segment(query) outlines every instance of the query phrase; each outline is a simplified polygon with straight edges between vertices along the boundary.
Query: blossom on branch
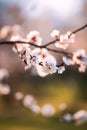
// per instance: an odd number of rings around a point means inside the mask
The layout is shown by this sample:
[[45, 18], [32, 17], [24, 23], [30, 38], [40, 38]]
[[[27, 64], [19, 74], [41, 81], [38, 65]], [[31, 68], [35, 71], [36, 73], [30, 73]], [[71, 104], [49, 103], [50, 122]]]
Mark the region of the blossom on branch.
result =
[[0, 71], [0, 81], [2, 81], [4, 79], [9, 77], [9, 71], [8, 73], [7, 69], [1, 68]]
[[8, 84], [4, 84], [0, 83], [0, 95], [6, 95], [10, 94], [10, 90], [11, 92], [10, 87]]
[[[74, 43], [75, 41], [75, 34], [80, 31], [87, 27], [87, 24], [85, 24], [85, 25], [72, 32], [67, 32], [66, 34], [62, 34], [58, 31], [60, 30], [53, 30], [53, 33], [52, 31], [51, 36], [54, 40], [45, 44], [42, 44], [42, 39], [39, 32], [35, 30], [28, 33], [25, 37], [25, 38], [21, 36], [18, 34], [14, 36], [11, 37], [10, 41], [1, 41], [0, 44], [14, 44], [14, 50], [19, 56], [24, 63], [25, 65], [25, 70], [30, 68], [33, 66], [35, 67], [38, 74], [39, 75], [43, 77], [49, 75], [47, 74], [52, 74], [57, 72], [60, 74], [62, 74], [65, 70], [65, 66], [68, 65], [77, 65], [80, 72], [84, 72], [86, 70], [87, 64], [87, 55], [84, 50], [79, 50], [75, 52], [68, 52], [66, 49], [69, 47], [70, 43]], [[59, 65], [59, 63], [56, 59], [50, 52], [52, 52], [58, 54], [58, 53], [63, 55], [62, 57], [62, 61]], [[53, 45], [51, 49], [50, 45]]]
[[38, 45], [41, 45], [42, 44], [42, 40], [40, 36], [38, 35], [41, 34], [37, 31], [31, 31], [27, 36], [27, 40], [32, 43], [34, 43]]
[[79, 69], [78, 67], [80, 73], [81, 72], [85, 72], [87, 65], [87, 55], [84, 50], [77, 50], [77, 51], [73, 53], [72, 57], [63, 57], [63, 60], [66, 65], [78, 65]]
[[51, 34], [51, 37], [54, 39], [59, 39], [60, 34], [59, 30], [53, 30]]
[[56, 73], [57, 69], [57, 65], [56, 67], [57, 63], [56, 60], [52, 55], [48, 54], [47, 56], [40, 60], [42, 60], [41, 65], [40, 64], [36, 66], [37, 71], [39, 75], [43, 77], [49, 74], [51, 74]]

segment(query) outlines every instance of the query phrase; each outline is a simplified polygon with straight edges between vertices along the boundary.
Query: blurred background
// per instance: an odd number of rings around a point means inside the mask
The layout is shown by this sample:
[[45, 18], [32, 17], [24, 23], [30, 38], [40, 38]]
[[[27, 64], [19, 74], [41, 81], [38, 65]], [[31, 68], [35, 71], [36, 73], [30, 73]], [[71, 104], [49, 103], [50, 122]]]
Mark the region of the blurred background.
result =
[[[67, 67], [65, 72], [61, 75], [57, 74], [49, 75], [44, 78], [42, 78], [36, 75], [33, 68], [30, 70], [24, 71], [24, 65], [18, 55], [13, 52], [11, 45], [0, 45], [0, 68], [6, 68], [9, 73], [9, 78], [3, 80], [3, 83], [8, 83], [11, 88], [11, 93], [8, 95], [0, 95], [0, 129], [3, 130], [59, 130], [63, 130], [67, 129], [76, 130], [85, 130], [87, 127], [87, 122], [79, 126], [74, 124], [71, 120], [74, 113], [80, 110], [87, 110], [87, 71], [84, 73], [79, 73], [77, 67]], [[40, 31], [44, 43], [51, 41], [50, 34], [53, 29], [58, 29], [61, 33], [65, 33], [68, 31], [72, 31], [82, 26], [87, 23], [87, 0], [30, 0], [0, 0], [0, 40], [9, 40], [11, 33], [16, 34], [20, 34], [25, 37], [29, 31], [34, 30]], [[42, 115], [37, 112], [25, 109], [25, 107], [21, 105], [21, 102], [17, 102], [14, 98], [14, 94], [17, 92], [21, 92], [25, 95], [29, 94], [34, 96], [37, 101], [38, 101], [38, 105], [42, 108], [46, 104], [51, 104], [56, 112], [52, 117], [47, 117]], [[76, 34], [76, 42], [69, 47], [69, 51], [75, 51], [78, 49], [85, 49], [87, 54], [87, 28]], [[65, 116], [66, 113], [69, 116]], [[51, 109], [50, 111], [52, 111], [52, 107]], [[60, 58], [60, 56], [57, 57]], [[47, 108], [50, 109], [50, 107]], [[87, 121], [87, 115], [86, 118]]]

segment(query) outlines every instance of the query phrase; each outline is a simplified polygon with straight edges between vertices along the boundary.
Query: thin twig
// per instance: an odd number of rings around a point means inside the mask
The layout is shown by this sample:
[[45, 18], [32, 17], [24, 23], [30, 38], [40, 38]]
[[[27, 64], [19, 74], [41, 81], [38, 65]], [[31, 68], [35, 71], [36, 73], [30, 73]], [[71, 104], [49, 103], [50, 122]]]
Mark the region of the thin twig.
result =
[[44, 47], [46, 47], [58, 41], [60, 41], [60, 39], [55, 39], [57, 40], [54, 40], [50, 42], [45, 44]]
[[87, 24], [85, 24], [85, 25], [79, 28], [72, 32], [68, 35], [68, 38], [72, 37], [70, 36], [86, 28], [87, 26]]

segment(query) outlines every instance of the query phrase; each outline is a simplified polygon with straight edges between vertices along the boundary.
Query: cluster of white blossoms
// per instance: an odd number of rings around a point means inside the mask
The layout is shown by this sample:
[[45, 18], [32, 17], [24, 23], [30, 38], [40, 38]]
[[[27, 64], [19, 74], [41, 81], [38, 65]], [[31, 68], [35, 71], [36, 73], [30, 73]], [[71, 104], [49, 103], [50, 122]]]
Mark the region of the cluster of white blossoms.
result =
[[49, 74], [52, 74], [58, 72], [60, 75], [64, 70], [65, 72], [65, 66], [63, 65], [57, 66], [57, 62], [55, 57], [51, 54], [49, 52], [46, 48], [41, 47], [42, 43], [42, 40], [39, 35], [39, 32], [35, 31], [30, 32], [27, 36], [26, 39], [21, 38], [19, 35], [18, 35], [11, 37], [11, 41], [22, 41], [22, 42], [24, 41], [28, 42], [33, 45], [32, 43], [35, 43], [33, 44], [37, 46], [38, 47], [31, 49], [31, 48], [29, 44], [21, 43], [23, 44], [19, 43], [16, 43], [16, 45], [14, 47], [15, 52], [17, 52], [22, 60], [25, 64], [25, 70], [26, 70], [32, 67], [33, 66], [35, 67], [38, 74], [43, 77]]
[[[78, 67], [79, 72], [83, 72], [86, 70], [87, 64], [87, 55], [84, 50], [79, 50], [75, 52], [71, 52], [71, 54], [67, 51], [67, 47], [68, 48], [70, 44], [75, 42], [75, 34], [86, 27], [87, 27], [87, 24], [82, 27], [72, 32], [68, 32], [64, 34], [61, 34], [59, 30], [53, 30], [50, 35], [52, 39], [52, 41], [47, 43], [48, 44], [43, 44], [42, 38], [40, 36], [40, 32], [36, 31], [37, 30], [31, 31], [25, 36], [24, 32], [21, 27], [20, 25], [9, 26], [5, 26], [0, 29], [0, 40], [2, 41], [7, 38], [8, 40], [10, 37], [10, 41], [7, 41], [8, 44], [10, 44], [12, 43], [16, 45], [13, 48], [13, 49], [20, 57], [25, 64], [25, 71], [33, 66], [37, 69], [36, 70], [37, 74], [43, 77], [49, 75], [47, 74], [52, 74], [57, 72], [60, 74], [62, 74], [65, 70], [65, 66], [68, 65], [77, 65]], [[56, 59], [52, 54], [53, 53], [49, 53], [50, 51], [59, 54], [57, 53], [61, 53], [63, 55], [61, 63], [59, 63]], [[53, 46], [50, 46], [51, 45]]]
[[76, 35], [72, 34], [69, 39], [69, 35], [72, 33], [70, 32], [65, 33], [67, 34], [60, 34], [59, 30], [53, 30], [52, 34], [51, 32], [51, 36], [54, 40], [58, 40], [55, 42], [55, 46], [58, 48], [65, 49], [63, 50], [67, 49], [70, 43], [74, 43], [75, 37], [75, 36]]
[[76, 125], [81, 125], [85, 123], [87, 123], [87, 110], [80, 110], [78, 111], [73, 114], [67, 113], [63, 113], [63, 115], [59, 117], [59, 121], [61, 121], [64, 122], [62, 121], [69, 123], [73, 121], [75, 124]]
[[80, 125], [87, 122], [87, 111], [85, 110], [81, 110], [77, 112], [73, 115], [73, 119], [75, 120], [76, 125]]
[[3, 80], [9, 77], [9, 73], [8, 73], [7, 69], [1, 68], [0, 71], [0, 95], [6, 95], [10, 94], [11, 89], [10, 91], [10, 86], [8, 84], [2, 83]]
[[48, 118], [54, 116], [56, 116], [54, 115], [58, 112], [56, 111], [60, 111], [60, 115], [58, 115], [58, 118], [60, 122], [68, 122], [66, 123], [74, 122], [76, 126], [77, 125], [80, 125], [87, 122], [87, 111], [85, 110], [80, 110], [72, 114], [69, 112], [68, 111], [68, 104], [64, 103], [60, 103], [62, 104], [58, 105], [58, 108], [56, 108], [51, 104], [47, 103], [49, 104], [45, 104], [41, 106], [39, 106], [37, 101], [33, 95], [29, 94], [25, 95], [21, 92], [16, 92], [14, 95], [15, 100], [19, 102], [24, 108], [29, 110], [34, 113], [38, 115], [38, 114], [44, 116], [42, 117]]
[[38, 45], [42, 45], [42, 40], [40, 36], [39, 37], [40, 33], [36, 31], [31, 31], [27, 36], [27, 40], [32, 43], [34, 43]]
[[66, 65], [76, 65], [74, 64], [78, 65], [79, 72], [85, 72], [87, 65], [87, 55], [84, 50], [79, 50], [75, 52], [74, 52], [72, 56], [73, 57], [63, 57], [63, 60]]
[[4, 79], [9, 77], [9, 73], [8, 73], [7, 69], [1, 68], [0, 71], [0, 81], [2, 81]]
[[54, 115], [56, 111], [55, 110], [54, 106], [50, 104], [46, 104], [42, 107], [41, 111], [41, 114], [45, 117], [50, 117]]
[[18, 101], [22, 100], [24, 96], [22, 92], [16, 92], [14, 96], [14, 98]]
[[8, 84], [7, 84], [0, 83], [0, 95], [6, 95], [10, 94], [10, 90], [11, 92], [10, 87]]
[[68, 123], [72, 122], [73, 121], [73, 117], [72, 114], [68, 113], [65, 113], [65, 114], [59, 117], [59, 121], [63, 122], [64, 121]]
[[16, 92], [14, 96], [14, 97], [17, 101], [21, 101], [21, 103], [23, 106], [31, 111], [36, 114], [40, 114], [45, 117], [50, 117], [54, 115], [55, 113], [55, 109], [52, 105], [48, 104], [46, 104], [41, 107], [38, 105], [37, 101], [34, 96], [29, 94], [24, 96], [22, 92]]
[[[74, 43], [75, 37], [75, 35], [68, 32], [65, 34], [60, 34], [59, 30], [53, 30], [52, 34], [51, 32], [51, 36], [53, 39], [53, 41], [46, 44], [42, 44], [42, 40], [38, 31], [32, 31], [27, 34], [26, 38], [24, 38], [18, 35], [12, 36], [10, 40], [14, 42], [15, 42], [15, 47], [14, 45], [13, 49], [20, 57], [25, 64], [25, 71], [33, 66], [34, 66], [38, 75], [42, 77], [49, 75], [47, 74], [52, 74], [58, 72], [60, 74], [62, 74], [65, 70], [65, 66], [68, 65], [77, 65], [79, 68], [79, 72], [84, 72], [86, 70], [87, 64], [87, 55], [84, 50], [79, 50], [73, 53], [70, 53], [64, 50], [69, 46], [70, 43]], [[62, 60], [61, 64], [58, 65], [58, 64], [55, 57], [50, 53], [49, 52], [49, 51], [53, 51], [55, 53], [59, 53], [63, 54]], [[56, 47], [56, 50], [54, 49], [49, 48], [50, 45], [55, 45], [54, 48]]]

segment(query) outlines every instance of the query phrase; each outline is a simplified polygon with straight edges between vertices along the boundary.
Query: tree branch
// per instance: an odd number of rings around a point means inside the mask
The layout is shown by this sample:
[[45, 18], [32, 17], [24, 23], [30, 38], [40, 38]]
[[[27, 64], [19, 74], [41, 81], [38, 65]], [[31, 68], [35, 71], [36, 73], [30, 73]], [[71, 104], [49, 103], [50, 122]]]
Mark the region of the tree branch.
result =
[[[14, 45], [19, 43], [20, 44], [28, 44], [34, 47], [41, 48], [45, 48], [49, 51], [51, 51], [55, 53], [60, 53], [68, 56], [72, 56], [72, 53], [61, 50], [57, 50], [49, 48], [47, 47], [50, 45], [56, 42], [56, 41], [60, 41], [60, 39], [55, 39], [57, 40], [54, 40], [45, 44], [46, 45], [40, 45], [42, 46], [37, 45], [34, 43], [23, 41], [0, 41], [0, 44], [3, 44], [1, 45], [5, 44], [10, 45]], [[77, 29], [69, 34], [68, 38], [69, 38], [74, 34], [75, 34], [80, 31], [86, 28], [87, 26], [87, 24], [85, 24], [85, 25]]]
[[87, 26], [87, 24], [85, 24], [85, 25], [77, 29], [69, 34], [68, 38], [72, 37], [70, 36], [74, 34], [75, 34], [80, 31], [86, 28]]
[[55, 53], [58, 53], [70, 56], [71, 58], [72, 54], [71, 52], [67, 52], [62, 50], [57, 50], [49, 48], [46, 47], [47, 50]]
[[[45, 48], [49, 51], [56, 53], [64, 54], [65, 55], [69, 55], [67, 56], [72, 55], [72, 53], [63, 51], [64, 50], [57, 50], [49, 48], [46, 46], [48, 44], [40, 46], [30, 42], [18, 41], [0, 41], [0, 44], [4, 45], [2, 44], [14, 45], [18, 43], [21, 44], [30, 44], [32, 46], [39, 48]], [[54, 43], [56, 41], [58, 40], [56, 40], [51, 43]], [[52, 42], [48, 43], [49, 44]]]

